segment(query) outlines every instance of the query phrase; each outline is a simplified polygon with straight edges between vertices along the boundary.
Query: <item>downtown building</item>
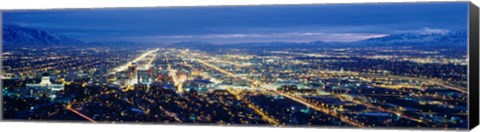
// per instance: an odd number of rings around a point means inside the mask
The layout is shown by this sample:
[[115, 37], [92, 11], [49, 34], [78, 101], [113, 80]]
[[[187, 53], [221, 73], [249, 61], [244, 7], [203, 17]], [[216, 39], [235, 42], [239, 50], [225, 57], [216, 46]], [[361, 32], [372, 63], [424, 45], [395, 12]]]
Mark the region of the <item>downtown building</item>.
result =
[[50, 81], [50, 77], [48, 73], [44, 73], [41, 78], [41, 82], [39, 83], [30, 84], [26, 84], [26, 88], [22, 95], [24, 97], [32, 97], [36, 98], [45, 97], [56, 98], [56, 94], [63, 90], [64, 90], [64, 84], [59, 84], [53, 83]]

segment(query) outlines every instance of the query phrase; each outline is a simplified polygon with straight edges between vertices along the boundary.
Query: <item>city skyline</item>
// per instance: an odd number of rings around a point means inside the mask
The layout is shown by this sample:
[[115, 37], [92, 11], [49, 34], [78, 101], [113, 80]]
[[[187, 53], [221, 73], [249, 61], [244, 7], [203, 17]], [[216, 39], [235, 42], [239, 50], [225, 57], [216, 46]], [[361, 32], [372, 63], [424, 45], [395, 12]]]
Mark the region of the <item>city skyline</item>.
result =
[[2, 70], [1, 74], [4, 120], [37, 121], [75, 121], [95, 123], [133, 123], [243, 125], [314, 127], [395, 128], [461, 130], [469, 128], [469, 68], [467, 21], [468, 2], [403, 3], [296, 5], [140, 8], [3, 11]]

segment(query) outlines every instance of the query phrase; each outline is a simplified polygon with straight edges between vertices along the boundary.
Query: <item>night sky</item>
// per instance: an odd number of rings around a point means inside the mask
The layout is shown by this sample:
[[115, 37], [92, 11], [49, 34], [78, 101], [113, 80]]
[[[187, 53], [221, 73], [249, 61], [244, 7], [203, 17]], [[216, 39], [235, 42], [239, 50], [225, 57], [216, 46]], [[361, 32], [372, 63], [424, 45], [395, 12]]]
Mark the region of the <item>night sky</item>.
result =
[[281, 41], [291, 42], [326, 41], [354, 41], [398, 33], [444, 33], [452, 31], [467, 31], [468, 2], [449, 2], [447, 3], [420, 3], [344, 4], [289, 5], [239, 6], [188, 7], [127, 8], [91, 9], [83, 9], [3, 11], [3, 23], [39, 29], [44, 30], [87, 41], [128, 41], [144, 43], [170, 43], [182, 41], [202, 41], [214, 43], [264, 42]]

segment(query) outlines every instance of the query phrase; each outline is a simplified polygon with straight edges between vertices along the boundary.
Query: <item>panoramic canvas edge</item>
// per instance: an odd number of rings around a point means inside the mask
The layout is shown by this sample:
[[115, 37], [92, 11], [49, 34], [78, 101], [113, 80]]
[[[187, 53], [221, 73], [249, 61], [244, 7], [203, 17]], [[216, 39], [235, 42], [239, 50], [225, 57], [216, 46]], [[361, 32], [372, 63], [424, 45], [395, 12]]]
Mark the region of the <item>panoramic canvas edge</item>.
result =
[[[3, 54], [3, 10], [0, 10], [0, 28], [2, 28], [2, 30], [0, 30], [0, 53]], [[3, 109], [3, 81], [0, 80], [0, 96], [1, 94], [0, 101], [1, 102], [0, 109], [0, 122], [4, 121], [3, 114], [4, 110]], [[3, 58], [1, 62], [0, 60], [0, 69], [1, 67], [0, 71], [4, 71], [2, 69], [3, 69]], [[0, 77], [1, 80], [2, 79], [4, 77]]]
[[[469, 15], [468, 20], [468, 41], [469, 49], [468, 47], [469, 64], [468, 73], [469, 79], [468, 96], [468, 107], [469, 113], [468, 117], [469, 119], [468, 123], [469, 125], [468, 129], [472, 129], [476, 127], [479, 123], [480, 112], [479, 105], [479, 94], [480, 82], [479, 78], [480, 74], [479, 70], [480, 66], [479, 62], [480, 58], [479, 49], [480, 49], [479, 40], [479, 8], [475, 4], [470, 1], [468, 10]], [[69, 9], [46, 9], [49, 10], [82, 10], [105, 9], [113, 9], [115, 8], [120, 9], [143, 8], [141, 7], [108, 7], [104, 8], [77, 8]], [[5, 120], [3, 116], [3, 96], [2, 92], [3, 88], [3, 81], [0, 81], [0, 100], [2, 103], [0, 106], [0, 122], [7, 121], [12, 122], [16, 122], [12, 120]], [[397, 129], [402, 130], [426, 130], [424, 129], [408, 128], [386, 127], [384, 128], [380, 127], [378, 128], [374, 128], [372, 129], [387, 130]], [[211, 7], [209, 6], [160, 6], [158, 7], [144, 7], [147, 8], [177, 8], [200, 7]], [[346, 4], [344, 3], [314, 3], [308, 4], [277, 4], [280, 5], [288, 6], [305, 5], [337, 4]], [[0, 10], [0, 28], [4, 27], [3, 26], [3, 11], [21, 11], [26, 9], [14, 9], [16, 10]], [[360, 128], [343, 127], [339, 127], [323, 126], [317, 128], [350, 129], [358, 129]], [[0, 53], [3, 53], [3, 34], [1, 29], [0, 31], [0, 49]], [[271, 6], [276, 4], [263, 4], [259, 5], [226, 5], [227, 7], [234, 6]], [[177, 126], [217, 126], [215, 125], [183, 124], [182, 124], [175, 125]], [[268, 127], [270, 126], [254, 125], [249, 125], [245, 126], [243, 125], [233, 126], [234, 127]], [[430, 2], [403, 2], [406, 3], [435, 3], [440, 1], [429, 1]], [[61, 123], [61, 121], [39, 121], [37, 122], [55, 123]], [[377, 4], [375, 3], [348, 3], [351, 4]], [[466, 2], [464, 1], [441, 1], [442, 2]], [[3, 67], [3, 61], [0, 61], [0, 67], [4, 68]], [[82, 122], [68, 121], [66, 122], [79, 123], [84, 123]], [[139, 125], [153, 125], [148, 123], [149, 124], [136, 124]], [[302, 128], [304, 127], [292, 127], [286, 128]], [[432, 129], [425, 129], [427, 130], [439, 130], [434, 128]], [[161, 125], [172, 125], [170, 124], [158, 124]], [[370, 130], [373, 128], [363, 129], [364, 130]], [[377, 2], [380, 3], [390, 3], [388, 2]], [[26, 10], [38, 10], [36, 9], [28, 9]], [[25, 122], [31, 122], [29, 121], [25, 120]], [[31, 121], [36, 122], [38, 121]]]
[[469, 93], [468, 92], [469, 106], [469, 129], [475, 128], [479, 123], [479, 111], [480, 113], [479, 106], [479, 83], [480, 85], [479, 77], [480, 73], [479, 72], [479, 45], [479, 8], [473, 3], [469, 1], [469, 22], [468, 27], [469, 33], [468, 37], [469, 45], [468, 51], [469, 49], [469, 73], [468, 71], [469, 77], [469, 85], [468, 89]]

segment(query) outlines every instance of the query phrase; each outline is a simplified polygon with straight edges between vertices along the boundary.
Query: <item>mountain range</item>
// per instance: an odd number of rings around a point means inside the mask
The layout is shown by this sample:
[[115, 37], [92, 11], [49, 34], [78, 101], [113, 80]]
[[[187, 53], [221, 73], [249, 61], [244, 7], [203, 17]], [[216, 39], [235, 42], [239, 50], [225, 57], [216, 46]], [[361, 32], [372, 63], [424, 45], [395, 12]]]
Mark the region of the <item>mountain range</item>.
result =
[[135, 43], [124, 41], [111, 41], [101, 42], [95, 41], [91, 42], [87, 42], [74, 38], [53, 33], [47, 31], [13, 25], [4, 25], [2, 28], [2, 42], [4, 46], [89, 46], [87, 47], [94, 46], [123, 46], [134, 45]]
[[[170, 44], [164, 44], [163, 47], [192, 48], [271, 48], [291, 48], [296, 47], [300, 48], [305, 47], [305, 48], [320, 47], [354, 47], [359, 46], [363, 47], [374, 46], [406, 46], [437, 47], [467, 47], [467, 32], [450, 32], [448, 33], [433, 33], [429, 34], [413, 33], [405, 33], [388, 35], [383, 37], [373, 38], [359, 41], [349, 42], [330, 42], [316, 41], [299, 43], [289, 42], [257, 42], [228, 44], [213, 44], [206, 42], [197, 41], [181, 42]], [[41, 30], [13, 25], [4, 25], [2, 29], [3, 31], [3, 41], [4, 46], [86, 46], [90, 47], [101, 46], [138, 46], [142, 45], [147, 46], [153, 46], [150, 44], [143, 44], [125, 41], [103, 42], [85, 42], [81, 40]]]
[[12, 25], [4, 25], [2, 29], [3, 36], [3, 40], [2, 40], [4, 45], [34, 45], [43, 46], [64, 45], [77, 45], [85, 43], [79, 40], [56, 34], [41, 30], [34, 29], [32, 28], [28, 28]]

